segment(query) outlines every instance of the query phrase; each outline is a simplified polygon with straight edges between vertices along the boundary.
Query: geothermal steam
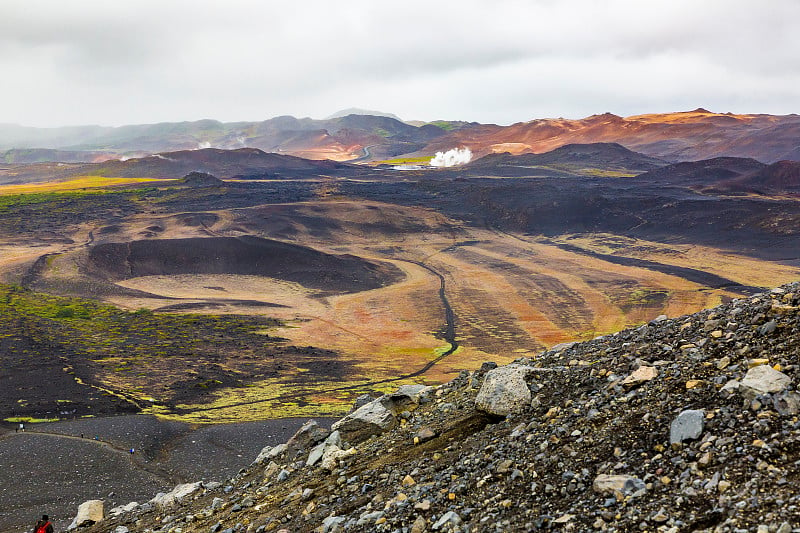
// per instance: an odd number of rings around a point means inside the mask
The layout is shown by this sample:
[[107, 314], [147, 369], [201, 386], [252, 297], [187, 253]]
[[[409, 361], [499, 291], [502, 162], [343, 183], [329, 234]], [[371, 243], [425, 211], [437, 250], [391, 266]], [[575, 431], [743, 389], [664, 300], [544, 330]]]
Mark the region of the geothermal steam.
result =
[[456, 148], [443, 152], [437, 152], [431, 160], [429, 164], [435, 167], [450, 167], [469, 163], [472, 157], [472, 153], [469, 148], [463, 147], [465, 148]]

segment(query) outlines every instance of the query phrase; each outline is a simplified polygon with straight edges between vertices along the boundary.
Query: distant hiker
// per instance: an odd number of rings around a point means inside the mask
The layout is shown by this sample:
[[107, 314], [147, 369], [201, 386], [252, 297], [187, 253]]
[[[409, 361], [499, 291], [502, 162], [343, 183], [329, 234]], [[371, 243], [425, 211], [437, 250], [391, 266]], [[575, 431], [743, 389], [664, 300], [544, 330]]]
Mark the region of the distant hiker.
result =
[[97, 435], [95, 435], [94, 438], [95, 441], [98, 441], [99, 440], [99, 436]]
[[134, 456], [135, 451], [134, 447], [133, 449], [132, 447], [129, 451], [129, 452], [132, 458], [133, 454]]
[[24, 432], [24, 423], [20, 423], [19, 426], [19, 431]]
[[34, 528], [33, 533], [53, 533], [54, 529], [52, 524], [49, 520], [48, 515], [44, 514], [41, 520], [37, 521], [37, 522]]
[[84, 433], [80, 433], [82, 434], [80, 436], [82, 440], [84, 437]]

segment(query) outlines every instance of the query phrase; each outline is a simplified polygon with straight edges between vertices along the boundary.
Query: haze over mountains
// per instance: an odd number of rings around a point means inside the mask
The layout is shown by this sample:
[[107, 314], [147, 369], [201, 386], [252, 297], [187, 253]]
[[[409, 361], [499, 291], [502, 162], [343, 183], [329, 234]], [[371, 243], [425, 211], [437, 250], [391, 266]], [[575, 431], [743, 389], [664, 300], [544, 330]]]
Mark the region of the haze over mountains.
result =
[[467, 147], [478, 157], [493, 153], [543, 153], [571, 143], [614, 142], [641, 153], [671, 162], [690, 161], [726, 156], [749, 157], [764, 163], [800, 159], [800, 115], [779, 115], [716, 113], [700, 108], [693, 111], [620, 117], [609, 113], [594, 115], [581, 119], [545, 118], [504, 126], [459, 121], [403, 122], [394, 117], [359, 114], [335, 115], [323, 120], [282, 116], [258, 122], [224, 123], [212, 120], [188, 122], [133, 125], [117, 127], [83, 126], [56, 128], [33, 128], [8, 124], [0, 125], [0, 150], [6, 151], [2, 159], [7, 163], [28, 163], [42, 161], [96, 161], [124, 156], [140, 156], [153, 153], [214, 147], [228, 149], [248, 147], [307, 158], [343, 161], [374, 161], [402, 157], [425, 157], [457, 147]]

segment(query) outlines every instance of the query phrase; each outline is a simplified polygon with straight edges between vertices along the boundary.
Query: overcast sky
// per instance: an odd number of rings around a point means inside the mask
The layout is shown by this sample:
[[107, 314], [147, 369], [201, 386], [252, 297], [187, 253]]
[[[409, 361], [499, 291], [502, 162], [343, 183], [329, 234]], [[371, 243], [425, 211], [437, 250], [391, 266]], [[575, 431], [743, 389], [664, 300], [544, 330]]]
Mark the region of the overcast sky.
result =
[[545, 117], [577, 118], [607, 111], [622, 115], [707, 108], [718, 112], [800, 113], [800, 1], [792, 0], [574, 0], [400, 0], [205, 1], [139, 0], [0, 0], [0, 122], [37, 126], [90, 124], [113, 125], [212, 118], [224, 121], [261, 120], [280, 115], [322, 118], [343, 108], [356, 107], [394, 113], [407, 120], [452, 119], [506, 124]]

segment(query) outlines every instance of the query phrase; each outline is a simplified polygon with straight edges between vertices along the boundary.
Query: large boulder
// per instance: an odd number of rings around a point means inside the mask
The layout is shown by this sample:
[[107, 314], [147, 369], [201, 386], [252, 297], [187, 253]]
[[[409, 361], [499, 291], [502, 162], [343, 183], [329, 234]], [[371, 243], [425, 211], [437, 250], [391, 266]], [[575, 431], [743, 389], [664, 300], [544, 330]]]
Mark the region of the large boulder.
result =
[[154, 498], [150, 500], [151, 504], [163, 507], [170, 506], [180, 502], [185, 498], [202, 488], [202, 482], [198, 481], [199, 482], [181, 484], [177, 485], [168, 493], [158, 493]]
[[288, 448], [286, 443], [282, 443], [273, 447], [269, 445], [264, 447], [256, 458], [252, 464], [256, 465], [276, 458], [286, 453]]
[[134, 501], [127, 504], [118, 506], [113, 508], [108, 512], [109, 516], [116, 517], [124, 513], [129, 512], [135, 510], [139, 506], [138, 502]]
[[492, 415], [505, 416], [513, 412], [519, 411], [530, 405], [531, 399], [531, 393], [526, 380], [532, 371], [530, 366], [515, 364], [510, 364], [489, 371], [486, 375], [476, 398], [476, 408]]
[[68, 527], [69, 531], [80, 527], [89, 526], [101, 521], [105, 518], [104, 500], [88, 500], [79, 505], [76, 517]]
[[346, 416], [332, 425], [331, 430], [339, 432], [344, 441], [355, 443], [365, 440], [371, 436], [379, 434], [393, 427], [396, 423], [396, 418], [391, 409], [392, 403], [386, 396], [372, 401]]
[[759, 395], [782, 392], [791, 384], [791, 378], [787, 375], [774, 369], [767, 365], [761, 365], [750, 369], [740, 383], [739, 391], [746, 397], [752, 398]]
[[288, 456], [291, 459], [293, 459], [310, 448], [326, 439], [330, 433], [328, 429], [321, 426], [313, 419], [305, 423], [286, 443]]
[[415, 384], [401, 386], [393, 393], [388, 396], [392, 403], [392, 407], [395, 412], [400, 412], [407, 409], [414, 409], [417, 405], [421, 403], [434, 388], [430, 386]]

